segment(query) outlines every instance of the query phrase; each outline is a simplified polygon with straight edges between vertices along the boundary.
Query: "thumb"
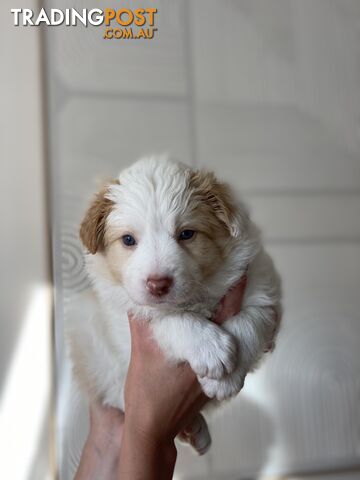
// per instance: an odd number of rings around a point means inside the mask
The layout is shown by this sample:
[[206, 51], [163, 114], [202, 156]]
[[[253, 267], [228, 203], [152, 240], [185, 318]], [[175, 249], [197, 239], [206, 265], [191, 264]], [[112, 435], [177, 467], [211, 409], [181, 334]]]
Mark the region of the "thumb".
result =
[[131, 346], [133, 351], [133, 347], [137, 345], [140, 337], [139, 327], [140, 329], [142, 322], [138, 321], [134, 314], [132, 312], [128, 312], [128, 316], [130, 332], [131, 336]]
[[132, 349], [140, 347], [140, 342], [144, 344], [146, 339], [150, 336], [149, 327], [149, 322], [141, 318], [135, 316], [132, 312], [128, 312], [128, 316], [130, 332], [131, 336], [131, 345]]

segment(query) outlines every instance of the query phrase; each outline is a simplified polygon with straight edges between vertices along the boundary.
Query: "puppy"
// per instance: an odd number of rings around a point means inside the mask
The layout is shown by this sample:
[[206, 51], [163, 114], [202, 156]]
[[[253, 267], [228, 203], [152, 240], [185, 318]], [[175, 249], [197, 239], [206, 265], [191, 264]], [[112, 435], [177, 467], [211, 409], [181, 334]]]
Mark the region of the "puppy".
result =
[[[96, 195], [81, 224], [80, 238], [87, 251], [86, 264], [96, 297], [94, 305], [89, 307], [88, 314], [78, 315], [68, 328], [71, 355], [76, 376], [90, 398], [124, 410], [123, 388], [130, 357], [130, 337], [127, 313], [130, 309], [135, 315], [149, 320], [154, 338], [170, 362], [189, 362], [207, 396], [217, 402], [227, 399], [237, 394], [243, 386], [246, 374], [257, 365], [264, 352], [270, 349], [280, 320], [280, 281], [270, 258], [262, 247], [258, 229], [250, 220], [246, 207], [237, 199], [227, 185], [218, 181], [212, 173], [191, 168], [162, 157], [151, 157], [139, 161], [121, 173], [118, 179], [109, 184]], [[246, 273], [247, 284], [240, 313], [219, 326], [211, 320], [221, 299]], [[210, 446], [210, 436], [204, 419], [200, 414], [181, 436], [201, 454]]]

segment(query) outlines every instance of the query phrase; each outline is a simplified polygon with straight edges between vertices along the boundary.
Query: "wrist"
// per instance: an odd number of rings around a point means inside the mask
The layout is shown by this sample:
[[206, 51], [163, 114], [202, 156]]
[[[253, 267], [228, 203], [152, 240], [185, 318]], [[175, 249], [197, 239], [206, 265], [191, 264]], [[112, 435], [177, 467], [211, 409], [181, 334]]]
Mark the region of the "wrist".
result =
[[174, 443], [174, 436], [165, 434], [161, 429], [161, 425], [154, 425], [147, 422], [131, 421], [126, 418], [125, 422], [124, 431], [124, 435], [132, 442], [141, 444], [148, 448], [154, 445], [159, 445], [163, 446], [170, 445]]
[[137, 468], [143, 473], [145, 470], [148, 474], [142, 478], [148, 480], [159, 480], [172, 478], [177, 456], [177, 452], [174, 439], [170, 437], [163, 437], [157, 434], [154, 430], [143, 429], [131, 422], [127, 423], [125, 418], [125, 424], [123, 440], [120, 456], [120, 471], [124, 479], [137, 478], [134, 472]]
[[[129, 408], [126, 410], [125, 423], [125, 428], [130, 437], [135, 437], [143, 443], [154, 443], [163, 445], [173, 443], [176, 433], [170, 432], [165, 427], [167, 426], [167, 422], [161, 421], [158, 411], [153, 409], [148, 405], [141, 408]], [[140, 410], [142, 414], [138, 414]]]
[[155, 424], [153, 420], [151, 419], [146, 420], [146, 415], [142, 415], [141, 422], [138, 417], [134, 419], [131, 415], [125, 416], [124, 435], [128, 440], [128, 441], [134, 444], [140, 445], [148, 450], [148, 451], [161, 449], [169, 453], [170, 456], [174, 451], [176, 452], [175, 444], [174, 440], [176, 436], [169, 434], [162, 430], [161, 425]]

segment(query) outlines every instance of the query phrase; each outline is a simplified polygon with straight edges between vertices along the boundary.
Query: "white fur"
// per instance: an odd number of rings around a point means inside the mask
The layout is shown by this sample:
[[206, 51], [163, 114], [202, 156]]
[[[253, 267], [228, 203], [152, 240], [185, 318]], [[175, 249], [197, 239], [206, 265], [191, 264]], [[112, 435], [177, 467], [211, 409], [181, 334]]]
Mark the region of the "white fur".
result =
[[[130, 356], [130, 337], [127, 313], [130, 309], [150, 320], [155, 339], [170, 361], [187, 361], [197, 375], [204, 391], [211, 398], [223, 400], [237, 394], [242, 388], [246, 374], [256, 366], [273, 334], [275, 323], [275, 313], [280, 317], [280, 282], [271, 260], [261, 245], [258, 229], [249, 221], [243, 222], [245, 208], [239, 201], [232, 233], [236, 236], [234, 246], [222, 266], [206, 284], [201, 283], [196, 263], [180, 249], [173, 236], [174, 228], [181, 218], [187, 215], [186, 208], [188, 191], [186, 187], [185, 166], [165, 159], [153, 157], [138, 162], [120, 174], [120, 185], [112, 185], [108, 196], [116, 205], [107, 220], [107, 226], [115, 231], [125, 226], [140, 233], [141, 238], [136, 248], [124, 265], [122, 275], [125, 280], [121, 286], [110, 274], [107, 261], [101, 252], [86, 257], [87, 268], [97, 297], [87, 315], [80, 313], [68, 327], [74, 363], [81, 366], [81, 382], [90, 393], [106, 404], [124, 409], [123, 387]], [[248, 277], [241, 313], [229, 319], [221, 327], [209, 320], [221, 298], [246, 272]], [[155, 275], [172, 275], [175, 279], [167, 303], [152, 304], [144, 284], [146, 278]]]

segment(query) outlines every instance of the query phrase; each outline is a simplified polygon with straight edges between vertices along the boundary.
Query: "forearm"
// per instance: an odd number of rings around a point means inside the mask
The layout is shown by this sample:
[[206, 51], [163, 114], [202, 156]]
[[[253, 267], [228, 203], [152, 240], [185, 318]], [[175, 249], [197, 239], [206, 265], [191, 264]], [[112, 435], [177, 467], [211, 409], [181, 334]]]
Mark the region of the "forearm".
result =
[[119, 462], [118, 479], [125, 480], [171, 480], [173, 476], [176, 461], [177, 451], [173, 440], [165, 441], [158, 440], [150, 435], [139, 432], [130, 425], [127, 425], [125, 420], [125, 427]]
[[97, 480], [101, 478], [103, 480], [116, 480], [123, 428], [124, 420], [124, 415], [120, 410], [95, 403], [90, 405], [90, 430], [82, 454], [79, 466], [74, 480]]
[[80, 463], [74, 480], [97, 480], [100, 478], [103, 480], [115, 480], [117, 477], [117, 471], [120, 451], [120, 447], [102, 436], [101, 437], [90, 432], [90, 433], [84, 447]]

